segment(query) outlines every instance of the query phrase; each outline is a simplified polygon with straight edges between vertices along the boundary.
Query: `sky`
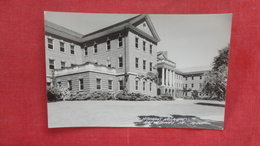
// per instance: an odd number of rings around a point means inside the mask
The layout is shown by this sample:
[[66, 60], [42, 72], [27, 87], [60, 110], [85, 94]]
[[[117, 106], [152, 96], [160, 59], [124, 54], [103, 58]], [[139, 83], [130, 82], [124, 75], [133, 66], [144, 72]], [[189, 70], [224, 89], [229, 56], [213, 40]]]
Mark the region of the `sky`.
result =
[[[177, 68], [185, 68], [201, 66], [206, 66], [211, 65], [214, 57], [218, 55], [218, 50], [219, 50], [225, 47], [230, 43], [231, 27], [231, 14], [203, 14], [189, 15], [185, 14], [181, 15], [167, 14], [148, 14], [161, 40], [158, 44], [157, 51], [167, 51], [169, 59], [176, 63]], [[140, 14], [105, 14], [83, 13], [45, 12], [45, 19], [52, 22], [82, 34], [87, 34], [130, 18]]]

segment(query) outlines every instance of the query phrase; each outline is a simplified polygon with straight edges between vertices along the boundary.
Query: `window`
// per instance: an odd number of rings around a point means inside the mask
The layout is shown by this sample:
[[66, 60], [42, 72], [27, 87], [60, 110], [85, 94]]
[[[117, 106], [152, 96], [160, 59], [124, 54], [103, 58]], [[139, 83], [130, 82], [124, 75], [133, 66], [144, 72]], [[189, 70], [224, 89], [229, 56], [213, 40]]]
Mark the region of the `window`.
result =
[[135, 60], [135, 65], [137, 69], [139, 66], [139, 58], [136, 57]]
[[68, 80], [68, 89], [71, 90], [72, 90], [72, 81], [70, 80]]
[[112, 86], [113, 81], [112, 80], [108, 80], [108, 89], [111, 90], [112, 90], [112, 88], [113, 84]]
[[88, 47], [86, 45], [84, 48], [84, 55], [87, 56], [88, 54]]
[[119, 90], [123, 90], [124, 88], [123, 84], [123, 80], [120, 80], [119, 83]]
[[143, 60], [143, 68], [145, 71], [146, 67], [146, 60]]
[[59, 82], [61, 81], [57, 82], [58, 87], [61, 87], [61, 82]]
[[135, 47], [138, 48], [138, 42], [139, 38], [137, 36], [135, 39]]
[[118, 67], [123, 67], [123, 57], [119, 57], [118, 60]]
[[147, 42], [143, 41], [143, 51], [146, 51], [146, 43]]
[[101, 79], [96, 79], [97, 87], [97, 89], [101, 89]]
[[48, 48], [51, 49], [53, 49], [53, 39], [49, 38], [47, 40], [48, 44]]
[[65, 66], [66, 62], [62, 61], [61, 62], [61, 68], [65, 68]]
[[79, 79], [79, 89], [82, 90], [84, 89], [84, 84], [83, 79]]
[[54, 69], [55, 68], [54, 64], [54, 60], [50, 59], [49, 60], [49, 69]]
[[187, 88], [187, 84], [185, 84], [186, 89]]
[[143, 83], [143, 91], [145, 91], [145, 80]]
[[70, 45], [71, 49], [71, 54], [75, 54], [74, 45]]
[[61, 52], [65, 52], [64, 42], [60, 42], [60, 50]]
[[150, 91], [152, 91], [152, 83], [150, 83]]
[[111, 43], [109, 39], [108, 39], [106, 43], [107, 45], [107, 50], [110, 50], [111, 48]]
[[153, 51], [153, 47], [150, 43], [150, 53], [151, 55]]
[[98, 51], [97, 44], [95, 42], [94, 47], [94, 53], [97, 53]]
[[202, 79], [202, 76], [200, 76], [200, 79]]
[[194, 77], [192, 75], [192, 80], [194, 80]]
[[186, 80], [189, 78], [185, 77]]
[[192, 89], [194, 86], [193, 82], [191, 85]]
[[152, 71], [152, 62], [150, 62], [150, 71]]
[[138, 85], [139, 83], [137, 79], [135, 83], [136, 83], [136, 90], [138, 90]]
[[122, 36], [119, 36], [118, 41], [118, 46], [121, 47], [123, 46], [123, 40]]

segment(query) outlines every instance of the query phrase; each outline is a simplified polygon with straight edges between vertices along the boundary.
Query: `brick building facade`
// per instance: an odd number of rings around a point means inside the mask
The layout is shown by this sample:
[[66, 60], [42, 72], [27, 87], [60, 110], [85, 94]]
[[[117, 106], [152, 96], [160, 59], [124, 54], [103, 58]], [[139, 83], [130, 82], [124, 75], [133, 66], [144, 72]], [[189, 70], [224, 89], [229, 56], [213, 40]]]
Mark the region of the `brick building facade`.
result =
[[[175, 96], [185, 95], [189, 96], [190, 93], [176, 92], [178, 90], [183, 91], [184, 87], [192, 84], [197, 90], [197, 83], [196, 84], [189, 80], [185, 80], [186, 78], [195, 77], [197, 82], [197, 76], [201, 76], [204, 71], [192, 73], [187, 73], [177, 70], [174, 62], [168, 59], [167, 52], [157, 52], [157, 45], [160, 39], [148, 15], [139, 15], [129, 19], [88, 34], [82, 34], [45, 20], [45, 35], [46, 57], [46, 67], [47, 85], [51, 85], [52, 81], [52, 71], [54, 71], [54, 75], [58, 84], [69, 88], [72, 93], [81, 92], [91, 92], [100, 90], [104, 91], [115, 92], [126, 90], [130, 92], [139, 92], [148, 95], [159, 95], [167, 93]], [[158, 80], [154, 77], [158, 75]]]

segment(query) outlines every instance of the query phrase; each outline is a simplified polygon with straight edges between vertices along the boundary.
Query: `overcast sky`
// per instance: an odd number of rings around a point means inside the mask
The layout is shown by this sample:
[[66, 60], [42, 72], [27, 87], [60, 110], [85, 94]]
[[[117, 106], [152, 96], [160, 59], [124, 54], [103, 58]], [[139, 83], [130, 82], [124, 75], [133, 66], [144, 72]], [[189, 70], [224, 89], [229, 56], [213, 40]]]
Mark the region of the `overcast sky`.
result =
[[[223, 48], [228, 45], [230, 41], [231, 25], [231, 14], [216, 14], [194, 15], [179, 15], [159, 14], [155, 15], [153, 14], [149, 16], [161, 40], [158, 44], [158, 51], [168, 51], [168, 58], [173, 61], [177, 64], [177, 68], [183, 68], [200, 66], [211, 65], [214, 56], [218, 55], [218, 50]], [[70, 29], [82, 34], [86, 34], [119, 22], [135, 16], [139, 14], [105, 14], [70, 13], [49, 12], [45, 12], [45, 19], [52, 22]]]

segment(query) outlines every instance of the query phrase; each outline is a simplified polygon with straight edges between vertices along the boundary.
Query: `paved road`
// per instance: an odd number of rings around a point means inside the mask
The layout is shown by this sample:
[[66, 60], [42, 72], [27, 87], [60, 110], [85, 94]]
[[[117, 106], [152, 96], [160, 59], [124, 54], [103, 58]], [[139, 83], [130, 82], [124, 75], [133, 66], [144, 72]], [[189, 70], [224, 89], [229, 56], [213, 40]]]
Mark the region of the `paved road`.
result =
[[[164, 127], [205, 128], [222, 129], [223, 125], [224, 117], [224, 102], [199, 100], [176, 100], [174, 101], [62, 101], [58, 102], [48, 103], [48, 123], [50, 128], [57, 127], [87, 127], [89, 126], [100, 127]], [[180, 118], [179, 122], [185, 122], [185, 125], [176, 124], [176, 119]]]

